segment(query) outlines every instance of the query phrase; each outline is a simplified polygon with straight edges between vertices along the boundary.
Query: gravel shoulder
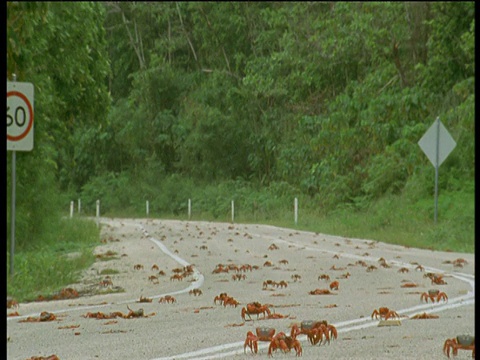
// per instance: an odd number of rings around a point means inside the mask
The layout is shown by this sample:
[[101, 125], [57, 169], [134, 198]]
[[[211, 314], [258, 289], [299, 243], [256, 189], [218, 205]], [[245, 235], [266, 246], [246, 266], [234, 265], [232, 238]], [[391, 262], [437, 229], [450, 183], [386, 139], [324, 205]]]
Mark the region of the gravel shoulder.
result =
[[[338, 328], [338, 338], [329, 345], [311, 346], [304, 335], [299, 336], [303, 349], [303, 359], [317, 359], [323, 357], [338, 359], [446, 359], [442, 351], [444, 340], [463, 334], [474, 334], [475, 254], [422, 250], [361, 239], [353, 239], [262, 225], [180, 221], [155, 219], [121, 219], [101, 218], [103, 243], [94, 250], [99, 257], [92, 267], [83, 272], [81, 282], [70, 286], [85, 295], [74, 299], [20, 304], [17, 317], [7, 316], [7, 358], [14, 360], [56, 354], [61, 360], [120, 359], [177, 359], [252, 358], [249, 348], [245, 355], [243, 345], [247, 331], [255, 332], [255, 327], [272, 327], [289, 334], [291, 325], [306, 320], [326, 320]], [[241, 308], [248, 303], [256, 301], [267, 305], [278, 319], [248, 318], [242, 321]], [[398, 312], [402, 317], [400, 326], [378, 327], [379, 320], [371, 320], [372, 311], [381, 307], [387, 307]], [[142, 308], [148, 317], [128, 319], [95, 319], [83, 317], [89, 312], [129, 312], [129, 308], [135, 310]], [[420, 301], [420, 294], [436, 287], [448, 295], [448, 302], [427, 303]], [[235, 266], [250, 265], [255, 268], [251, 271], [213, 273], [219, 264]], [[214, 297], [222, 293], [232, 296], [241, 304], [236, 307], [214, 304]], [[43, 311], [53, 312], [58, 319], [50, 322], [21, 322], [28, 317], [38, 316]], [[330, 295], [310, 295], [310, 291], [329, 288], [330, 282], [339, 281], [339, 288]], [[424, 272], [444, 273], [445, 285], [433, 285]], [[438, 319], [414, 320], [409, 317], [422, 312], [438, 315]], [[179, 281], [171, 277], [189, 265], [194, 270]], [[266, 360], [268, 343], [262, 342], [256, 358]], [[287, 287], [263, 286], [266, 280], [287, 282]], [[454, 267], [450, 262], [461, 257], [468, 262], [463, 268]], [[110, 270], [112, 284], [105, 288], [99, 284]], [[273, 358], [296, 357], [293, 350], [286, 354], [276, 351]], [[460, 350], [456, 359], [471, 359], [471, 352]], [[175, 297], [176, 303], [163, 303], [158, 301], [168, 295]], [[413, 288], [400, 287], [407, 282], [418, 284]], [[319, 280], [320, 274], [327, 274], [331, 281]], [[384, 258], [389, 267], [380, 266], [379, 258]], [[199, 296], [192, 294], [193, 288], [202, 290]], [[151, 302], [139, 302], [141, 297], [148, 298]], [[419, 263], [426, 271], [415, 270]], [[398, 272], [404, 266], [409, 272]]]

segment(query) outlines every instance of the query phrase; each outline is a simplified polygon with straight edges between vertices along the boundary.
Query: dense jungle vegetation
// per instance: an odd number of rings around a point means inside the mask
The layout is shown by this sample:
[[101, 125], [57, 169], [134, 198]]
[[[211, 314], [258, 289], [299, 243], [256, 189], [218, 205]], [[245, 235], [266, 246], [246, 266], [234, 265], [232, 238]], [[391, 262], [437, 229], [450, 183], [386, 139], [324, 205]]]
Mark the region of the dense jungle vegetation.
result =
[[[474, 193], [475, 15], [474, 2], [7, 2], [7, 78], [35, 84], [35, 136], [33, 152], [16, 152], [16, 249], [21, 265], [29, 262], [19, 258], [49, 246], [58, 252], [81, 248], [75, 232], [87, 225], [75, 218], [66, 225], [70, 201], [81, 199], [83, 214], [94, 216], [96, 199], [101, 201], [102, 216], [145, 216], [145, 204], [148, 199], [150, 216], [186, 218], [188, 198], [192, 201], [194, 219], [230, 220], [230, 202], [234, 199], [238, 221], [252, 221], [293, 226], [293, 198], [299, 198], [299, 227], [320, 231], [445, 250], [474, 252]], [[439, 169], [438, 224], [433, 223], [435, 170], [417, 143], [438, 116], [458, 144]], [[11, 155], [7, 152], [7, 259], [10, 251], [11, 207]], [[91, 239], [99, 236], [89, 229]]]

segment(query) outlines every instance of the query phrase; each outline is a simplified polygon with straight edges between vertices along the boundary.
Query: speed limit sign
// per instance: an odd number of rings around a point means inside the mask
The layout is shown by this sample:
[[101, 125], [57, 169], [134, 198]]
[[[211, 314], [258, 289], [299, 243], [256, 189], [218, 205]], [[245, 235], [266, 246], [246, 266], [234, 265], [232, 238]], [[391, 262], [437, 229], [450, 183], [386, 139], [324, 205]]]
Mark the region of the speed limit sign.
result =
[[33, 148], [34, 109], [33, 105], [34, 97], [34, 87], [32, 83], [12, 82], [7, 82], [7, 150], [22, 151], [31, 151]]

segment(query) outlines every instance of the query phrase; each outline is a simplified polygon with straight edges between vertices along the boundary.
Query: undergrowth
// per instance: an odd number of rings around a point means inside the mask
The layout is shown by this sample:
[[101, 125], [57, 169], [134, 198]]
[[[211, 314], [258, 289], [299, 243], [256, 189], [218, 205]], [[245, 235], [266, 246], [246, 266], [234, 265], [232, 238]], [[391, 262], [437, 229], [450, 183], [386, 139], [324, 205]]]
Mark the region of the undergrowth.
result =
[[13, 297], [18, 301], [33, 301], [40, 295], [48, 295], [60, 290], [66, 285], [74, 283], [79, 280], [80, 272], [91, 265], [95, 260], [92, 249], [99, 244], [99, 230], [94, 221], [78, 218], [64, 219], [59, 222], [55, 230], [52, 230], [52, 239], [41, 246], [37, 243], [34, 247], [23, 246], [23, 250], [15, 252], [13, 267], [13, 276], [11, 275], [10, 252], [7, 253], [7, 294]]

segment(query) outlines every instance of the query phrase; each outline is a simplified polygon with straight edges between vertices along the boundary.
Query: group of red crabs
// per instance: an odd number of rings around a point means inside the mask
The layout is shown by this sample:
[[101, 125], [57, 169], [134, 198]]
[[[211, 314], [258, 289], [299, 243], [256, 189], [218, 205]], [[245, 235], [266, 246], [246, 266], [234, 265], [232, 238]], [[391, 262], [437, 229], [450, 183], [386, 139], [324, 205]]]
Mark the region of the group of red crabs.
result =
[[[307, 320], [309, 321], [302, 321], [299, 328], [297, 324], [292, 325], [290, 335], [280, 332], [275, 335], [275, 329], [267, 327], [259, 327], [255, 328], [256, 334], [248, 330], [244, 344], [244, 352], [246, 353], [247, 346], [254, 354], [258, 353], [258, 341], [269, 342], [268, 356], [272, 356], [273, 352], [279, 349], [285, 353], [289, 352], [294, 349], [297, 357], [302, 355], [302, 348], [300, 343], [297, 339], [298, 334], [306, 334], [310, 344], [315, 345], [319, 343], [325, 338], [324, 344], [329, 343], [331, 338], [337, 339], [337, 332], [336, 328], [325, 320], [319, 321]], [[455, 338], [447, 339], [444, 344], [443, 351], [446, 356], [450, 359], [450, 351], [454, 357], [458, 354], [458, 350], [465, 350], [472, 351], [472, 358], [475, 358], [475, 345], [474, 336], [466, 335], [460, 335]], [[248, 304], [242, 310], [242, 318], [245, 322], [245, 315], [257, 314], [257, 318], [260, 313], [269, 317], [271, 313], [268, 307], [257, 302]], [[420, 297], [420, 301], [433, 302], [448, 301], [448, 297], [445, 292], [435, 289], [431, 289], [427, 292], [423, 292]], [[372, 311], [371, 318], [387, 320], [402, 317], [396, 312], [386, 307], [381, 307]], [[426, 273], [423, 277], [431, 279], [432, 284], [441, 285], [447, 284], [443, 278], [443, 274]], [[411, 319], [435, 319], [440, 316], [429, 314], [425, 312], [411, 317]], [[314, 295], [326, 295], [332, 293], [327, 289], [317, 289], [308, 293]], [[456, 267], [460, 267], [459, 264], [466, 264], [466, 260], [458, 259], [452, 262]], [[330, 284], [330, 290], [338, 290], [339, 284], [337, 280]], [[390, 267], [382, 257], [379, 261], [383, 267]], [[324, 274], [319, 276], [319, 280], [330, 280], [328, 275]], [[419, 265], [414, 269], [420, 271], [424, 271], [423, 266]], [[402, 268], [398, 272], [408, 272], [408, 268]], [[416, 284], [410, 283], [406, 287], [416, 287]], [[268, 286], [268, 280], [264, 284], [264, 289]], [[366, 270], [372, 272], [372, 268]]]
[[330, 338], [337, 339], [337, 330], [333, 325], [329, 324], [325, 320], [321, 321], [315, 321], [310, 320], [306, 321], [302, 321], [299, 328], [297, 324], [294, 324], [291, 328], [290, 336], [282, 332], [275, 334], [276, 330], [274, 328], [264, 327], [256, 327], [256, 336], [252, 331], [248, 331], [244, 344], [244, 352], [246, 352], [246, 348], [249, 347], [252, 353], [258, 353], [258, 341], [269, 342], [268, 356], [272, 356], [273, 352], [279, 349], [280, 350], [285, 353], [290, 352], [293, 348], [295, 351], [297, 356], [302, 356], [302, 348], [297, 336], [301, 334], [306, 335], [311, 345], [315, 345], [320, 342], [325, 338], [324, 343], [330, 343]]

